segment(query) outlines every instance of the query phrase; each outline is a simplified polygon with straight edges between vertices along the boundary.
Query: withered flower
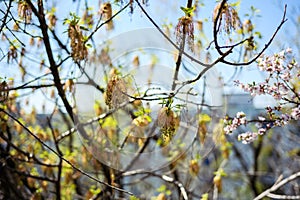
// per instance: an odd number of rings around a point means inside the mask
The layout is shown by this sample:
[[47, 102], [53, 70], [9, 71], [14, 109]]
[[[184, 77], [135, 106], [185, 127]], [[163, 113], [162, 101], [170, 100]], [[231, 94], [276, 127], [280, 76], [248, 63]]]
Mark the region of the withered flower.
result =
[[87, 58], [88, 52], [87, 48], [85, 44], [83, 35], [79, 25], [74, 25], [70, 24], [68, 31], [68, 35], [71, 40], [71, 47], [72, 51], [71, 55], [75, 61], [79, 61], [83, 60]]
[[[225, 32], [229, 34], [232, 30], [237, 30], [238, 28], [242, 28], [241, 25], [241, 24], [237, 11], [231, 6], [227, 3], [226, 2], [222, 8], [221, 7], [221, 3], [222, 5], [221, 1], [214, 9], [213, 14], [213, 20], [215, 23], [219, 23], [217, 25], [218, 31], [223, 29]], [[220, 12], [219, 18], [219, 22], [215, 22], [219, 13]]]
[[124, 79], [121, 76], [117, 75], [113, 75], [108, 82], [107, 87], [105, 94], [105, 102], [109, 107], [110, 108], [114, 108], [127, 101], [128, 101], [127, 90], [126, 83]]
[[24, 1], [19, 1], [18, 6], [18, 15], [20, 18], [25, 20], [25, 23], [30, 23], [30, 22], [32, 18], [32, 11], [29, 5]]
[[186, 16], [179, 18], [178, 25], [177, 23], [175, 31], [176, 39], [176, 40], [179, 45], [183, 42], [185, 38], [183, 37], [187, 37], [187, 40], [189, 48], [193, 51], [194, 43], [194, 25], [192, 19], [193, 18], [189, 16]]
[[102, 3], [100, 10], [100, 14], [102, 14], [105, 21], [109, 20], [110, 18], [110, 21], [106, 23], [107, 27], [106, 25], [107, 30], [112, 30], [113, 28], [113, 22], [111, 18], [112, 18], [112, 8], [110, 3], [108, 2], [103, 4]]

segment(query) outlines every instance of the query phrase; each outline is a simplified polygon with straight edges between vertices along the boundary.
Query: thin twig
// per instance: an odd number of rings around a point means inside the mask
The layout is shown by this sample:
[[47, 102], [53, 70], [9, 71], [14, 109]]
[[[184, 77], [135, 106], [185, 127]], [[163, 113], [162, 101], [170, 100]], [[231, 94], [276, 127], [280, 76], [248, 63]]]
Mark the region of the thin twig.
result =
[[285, 5], [284, 10], [283, 16], [281, 21], [277, 28], [269, 40], [265, 45], [264, 47], [257, 55], [247, 62], [239, 63], [235, 63], [224, 60], [221, 61], [222, 63], [234, 66], [244, 66], [249, 65], [257, 60], [265, 51], [271, 44], [273, 41], [275, 37], [285, 22], [287, 21], [286, 16], [287, 5]]
[[300, 171], [298, 172], [297, 172], [293, 174], [279, 182], [275, 183], [272, 187], [266, 190], [255, 198], [253, 199], [255, 200], [259, 200], [271, 194], [271, 192], [273, 192], [277, 190], [281, 187], [289, 182], [293, 181], [294, 180], [299, 177], [300, 177]]
[[152, 176], [158, 177], [163, 180], [170, 183], [174, 184], [180, 189], [182, 196], [185, 199], [183, 200], [188, 200], [188, 197], [187, 192], [185, 188], [182, 183], [175, 179], [166, 175], [162, 175], [152, 172], [148, 172], [143, 169], [138, 170], [128, 171], [127, 171], [121, 174], [124, 176], [130, 176], [142, 174], [148, 174]]
[[285, 199], [292, 200], [296, 199], [294, 200], [298, 200], [300, 199], [300, 195], [282, 195], [270, 193], [270, 194], [267, 195], [267, 197], [269, 197], [273, 199]]
[[58, 157], [68, 164], [75, 170], [86, 176], [92, 180], [118, 191], [121, 192], [125, 193], [129, 195], [134, 195], [130, 192], [125, 190], [109, 184], [98, 179], [85, 172], [81, 169], [77, 167], [68, 160], [62, 156], [47, 144], [44, 142], [36, 135], [32, 132], [21, 122], [16, 118], [9, 113], [4, 110], [5, 109], [0, 108], [0, 111], [4, 113], [20, 125], [33, 137], [40, 143], [45, 147], [48, 149]]
[[4, 27], [5, 25], [6, 27], [7, 22], [6, 22], [8, 15], [10, 11], [10, 9], [12, 6], [12, 4], [13, 0], [10, 0], [9, 3], [9, 4], [8, 6], [5, 1], [5, 4], [7, 8], [6, 13], [5, 13], [3, 18], [2, 19], [2, 23], [0, 29], [0, 33], [1, 33]]

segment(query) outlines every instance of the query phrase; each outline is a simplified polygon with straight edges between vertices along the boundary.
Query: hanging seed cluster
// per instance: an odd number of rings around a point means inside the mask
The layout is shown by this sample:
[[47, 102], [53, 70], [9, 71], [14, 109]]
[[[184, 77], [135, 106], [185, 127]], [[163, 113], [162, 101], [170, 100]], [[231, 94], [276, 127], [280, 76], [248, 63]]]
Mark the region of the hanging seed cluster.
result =
[[88, 55], [88, 51], [84, 41], [84, 38], [81, 30], [79, 26], [80, 25], [74, 25], [70, 24], [68, 31], [68, 35], [71, 40], [71, 48], [72, 50], [71, 55], [75, 61], [80, 61], [86, 59]]
[[229, 34], [233, 30], [237, 30], [238, 28], [242, 28], [242, 26], [236, 10], [231, 6], [227, 3], [226, 2], [222, 8], [221, 7], [221, 3], [220, 3], [214, 8], [213, 17], [214, 21], [216, 20], [219, 12], [220, 12], [218, 27], [218, 30], [223, 30], [227, 33]]
[[254, 26], [251, 21], [252, 20], [248, 19], [244, 21], [243, 26], [243, 30], [247, 33], [248, 33], [252, 34], [254, 27]]
[[48, 25], [50, 29], [53, 29], [55, 27], [57, 20], [57, 16], [56, 18], [55, 14], [51, 13], [47, 15], [47, 19], [49, 20], [49, 25]]
[[107, 30], [112, 30], [113, 28], [113, 21], [109, 19], [113, 18], [112, 17], [112, 8], [110, 3], [104, 3], [103, 5], [102, 3], [100, 10], [100, 14], [102, 14], [105, 21], [109, 20], [111, 21], [107, 22], [106, 26]]
[[1, 103], [5, 102], [8, 98], [9, 91], [8, 90], [8, 83], [7, 85], [6, 81], [3, 81], [0, 85], [0, 101]]
[[19, 1], [18, 6], [18, 15], [20, 18], [25, 20], [25, 23], [30, 23], [32, 18], [32, 11], [29, 5], [24, 1]]
[[84, 23], [91, 27], [94, 25], [93, 14], [89, 13], [87, 9], [86, 9], [83, 14], [82, 19]]
[[189, 48], [193, 51], [194, 43], [194, 25], [192, 19], [193, 18], [189, 16], [185, 16], [180, 18], [179, 19], [179, 20], [175, 30], [176, 40], [179, 45], [184, 41], [184, 37], [187, 37], [187, 40]]
[[107, 87], [105, 95], [105, 102], [109, 107], [110, 108], [115, 108], [117, 107], [124, 102], [128, 101], [127, 90], [126, 83], [124, 79], [121, 76], [117, 75], [113, 75], [110, 79], [107, 85]]
[[7, 59], [8, 64], [10, 61], [11, 60], [16, 59], [18, 57], [17, 48], [15, 46], [11, 45], [9, 48]]
[[164, 143], [167, 142], [169, 142], [175, 134], [177, 127], [178, 129], [179, 123], [179, 119], [171, 109], [167, 107], [162, 107], [158, 113], [158, 117], [157, 122], [158, 120], [158, 126], [160, 127], [161, 137]]

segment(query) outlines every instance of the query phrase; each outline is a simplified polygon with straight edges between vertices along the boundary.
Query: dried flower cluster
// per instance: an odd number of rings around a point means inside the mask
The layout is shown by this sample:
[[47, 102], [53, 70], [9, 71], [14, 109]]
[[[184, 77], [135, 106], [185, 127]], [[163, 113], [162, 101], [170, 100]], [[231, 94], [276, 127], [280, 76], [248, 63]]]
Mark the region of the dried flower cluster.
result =
[[121, 76], [117, 75], [113, 75], [108, 82], [106, 91], [105, 96], [105, 102], [109, 107], [110, 108], [115, 108], [121, 104], [127, 101], [128, 101], [127, 90], [126, 83], [125, 81]]
[[250, 19], [248, 19], [244, 21], [243, 25], [243, 29], [246, 33], [250, 33], [250, 35], [253, 31], [254, 27]]
[[71, 47], [72, 51], [71, 55], [75, 61], [80, 61], [86, 59], [88, 55], [88, 52], [81, 29], [80, 29], [79, 25], [74, 25], [70, 24], [69, 27], [68, 31], [68, 35], [71, 40]]
[[[231, 6], [227, 3], [224, 4], [222, 8], [221, 7], [222, 3], [221, 2], [214, 8], [213, 15], [213, 19], [216, 24], [217, 22], [217, 29], [218, 31], [223, 30], [227, 33], [229, 34], [232, 30], [236, 30], [239, 28], [241, 28], [241, 24], [237, 11]], [[219, 18], [218, 17], [219, 24], [216, 20], [219, 13], [220, 13]]]
[[190, 161], [189, 166], [189, 170], [192, 175], [197, 175], [199, 173], [200, 169], [200, 167], [197, 160], [195, 159], [194, 159]]
[[32, 11], [29, 5], [24, 1], [19, 1], [18, 6], [18, 15], [20, 18], [25, 20], [25, 23], [30, 23], [32, 18]]
[[8, 83], [7, 85], [6, 81], [3, 81], [0, 85], [0, 103], [2, 103], [6, 101], [8, 97], [9, 92], [8, 89]]
[[20, 22], [16, 21], [13, 26], [13, 31], [18, 31], [20, 27], [19, 24], [19, 23]]
[[107, 30], [112, 30], [114, 26], [113, 27], [113, 22], [111, 18], [112, 18], [112, 8], [110, 3], [108, 2], [103, 4], [102, 3], [100, 10], [100, 14], [102, 14], [105, 21], [109, 20], [106, 25]]
[[167, 107], [162, 107], [158, 113], [157, 122], [158, 120], [158, 126], [160, 127], [161, 137], [163, 144], [167, 144], [172, 138], [175, 134], [177, 127], [178, 129], [179, 123], [179, 118], [171, 109]]
[[[288, 49], [281, 51], [280, 53], [269, 56], [264, 56], [258, 59], [258, 67], [268, 75], [263, 83], [256, 83], [244, 84], [239, 81], [235, 81], [236, 84], [245, 91], [249, 93], [253, 96], [258, 95], [271, 95], [276, 101], [277, 99], [279, 105], [273, 107], [269, 106], [265, 107], [267, 117], [259, 117], [258, 120], [252, 120], [252, 122], [256, 122], [257, 132], [252, 132], [248, 131], [239, 135], [238, 139], [245, 143], [253, 142], [259, 135], [264, 135], [266, 131], [274, 127], [281, 127], [287, 125], [292, 120], [300, 120], [300, 88], [299, 84], [300, 68], [298, 64], [291, 56], [292, 50], [288, 48]], [[235, 118], [231, 119], [224, 119], [225, 125], [224, 130], [227, 134], [231, 133], [239, 127], [239, 126], [247, 124], [246, 115], [243, 113], [239, 112]]]
[[143, 127], [148, 126], [151, 121], [151, 117], [148, 115], [144, 114], [144, 115], [139, 116], [135, 118], [132, 122], [132, 124], [138, 127]]
[[109, 49], [107, 48], [105, 49], [101, 49], [100, 55], [98, 57], [100, 63], [104, 65], [112, 65], [112, 61], [108, 52], [109, 52]]
[[75, 86], [74, 83], [73, 79], [67, 79], [63, 87], [64, 91], [66, 92], [67, 91], [71, 92], [74, 91]]
[[88, 10], [86, 9], [83, 14], [82, 18], [83, 22], [89, 26], [90, 27], [92, 27], [94, 23], [93, 16], [93, 14], [88, 12]]
[[54, 13], [50, 13], [47, 15], [47, 19], [49, 20], [49, 28], [52, 29], [55, 27], [57, 20], [57, 19]]
[[246, 63], [249, 59], [249, 58], [253, 56], [254, 51], [256, 48], [255, 42], [253, 36], [253, 31], [254, 27], [250, 19], [248, 19], [244, 21], [242, 30], [244, 31], [242, 32], [249, 34], [250, 36], [248, 40], [246, 41], [245, 46], [244, 56], [244, 60]]
[[203, 21], [202, 20], [198, 20], [197, 23], [197, 29], [201, 32], [203, 32]]
[[9, 48], [7, 59], [8, 64], [11, 59], [16, 59], [18, 56], [17, 50], [15, 46], [11, 45]]
[[179, 18], [179, 20], [175, 30], [176, 40], [179, 45], [183, 42], [185, 38], [183, 37], [187, 37], [187, 40], [189, 48], [193, 51], [194, 45], [194, 25], [192, 19], [193, 18], [189, 16], [186, 16]]
[[249, 59], [250, 58], [253, 56], [254, 52], [255, 48], [256, 50], [256, 45], [254, 40], [252, 36], [246, 41], [245, 46], [244, 56], [244, 60], [246, 63]]

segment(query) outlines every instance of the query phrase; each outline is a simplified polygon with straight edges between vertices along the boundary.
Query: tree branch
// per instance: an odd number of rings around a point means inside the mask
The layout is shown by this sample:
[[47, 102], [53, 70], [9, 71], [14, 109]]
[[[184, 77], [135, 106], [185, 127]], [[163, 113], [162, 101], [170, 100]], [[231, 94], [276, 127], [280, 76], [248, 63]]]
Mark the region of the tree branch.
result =
[[43, 1], [41, 0], [38, 1], [38, 11], [35, 7], [30, 0], [26, 0], [26, 1], [30, 6], [33, 12], [39, 20], [41, 32], [42, 32], [44, 44], [48, 58], [50, 65], [50, 69], [52, 73], [54, 80], [55, 85], [57, 89], [59, 95], [72, 121], [74, 121], [74, 118], [72, 108], [67, 99], [62, 86], [60, 76], [58, 69], [58, 67], [55, 62], [52, 50], [48, 33], [48, 27], [45, 18], [43, 3]]
[[129, 195], [133, 195], [131, 192], [124, 190], [115, 186], [111, 185], [96, 178], [85, 172], [81, 169], [77, 167], [68, 160], [62, 156], [47, 144], [44, 142], [36, 135], [32, 132], [21, 122], [16, 118], [6, 111], [4, 109], [0, 108], [0, 112], [1, 112], [5, 113], [8, 117], [12, 119], [18, 124], [22, 126], [29, 134], [31, 136], [41, 144], [48, 149], [53, 153], [59, 158], [61, 159], [69, 165], [75, 170], [86, 176], [92, 180], [118, 191]]
[[273, 186], [270, 188], [266, 190], [255, 198], [253, 199], [255, 200], [259, 200], [271, 194], [272, 196], [271, 192], [273, 192], [280, 188], [281, 187], [289, 182], [293, 181], [294, 180], [299, 177], [300, 177], [300, 171], [299, 171], [280, 181], [279, 181], [282, 177], [280, 176]]

